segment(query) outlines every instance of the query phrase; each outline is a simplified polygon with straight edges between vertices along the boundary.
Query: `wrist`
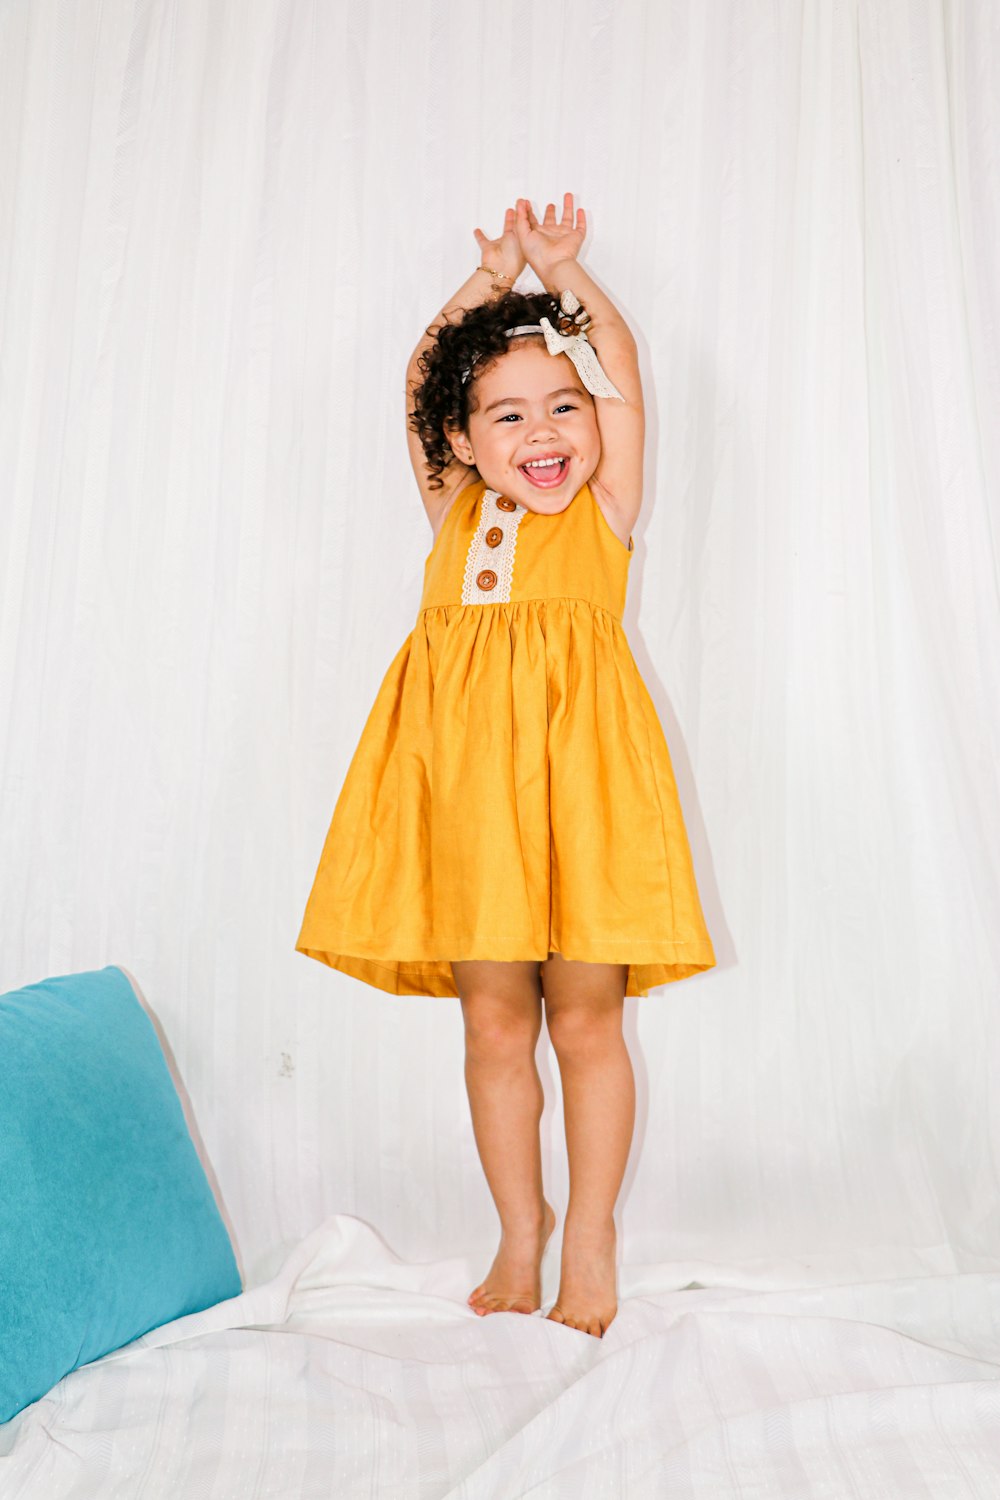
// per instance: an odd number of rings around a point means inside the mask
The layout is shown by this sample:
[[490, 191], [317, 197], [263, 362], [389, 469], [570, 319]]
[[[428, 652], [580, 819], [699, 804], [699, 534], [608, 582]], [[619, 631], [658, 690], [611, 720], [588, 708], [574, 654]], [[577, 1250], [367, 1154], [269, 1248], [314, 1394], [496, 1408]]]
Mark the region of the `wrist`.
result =
[[565, 257], [540, 268], [536, 266], [532, 267], [547, 292], [558, 296], [572, 277], [574, 268], [578, 267], [579, 263], [575, 258]]
[[484, 265], [480, 264], [476, 269], [488, 277], [489, 281], [501, 291], [509, 290], [514, 284], [523, 269], [523, 266], [513, 273], [496, 271]]

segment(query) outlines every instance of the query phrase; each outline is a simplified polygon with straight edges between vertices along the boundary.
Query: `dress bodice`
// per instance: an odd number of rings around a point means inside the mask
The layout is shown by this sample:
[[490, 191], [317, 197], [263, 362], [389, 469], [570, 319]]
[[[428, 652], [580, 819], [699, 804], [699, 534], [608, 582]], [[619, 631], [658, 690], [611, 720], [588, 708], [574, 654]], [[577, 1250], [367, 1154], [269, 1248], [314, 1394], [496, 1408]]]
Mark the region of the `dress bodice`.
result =
[[632, 539], [627, 547], [615, 534], [598, 506], [588, 482], [582, 486], [564, 511], [554, 514], [537, 513], [492, 489], [480, 478], [455, 497], [425, 562], [420, 611], [438, 606], [485, 605], [551, 598], [577, 598], [609, 611], [619, 622], [624, 612]]

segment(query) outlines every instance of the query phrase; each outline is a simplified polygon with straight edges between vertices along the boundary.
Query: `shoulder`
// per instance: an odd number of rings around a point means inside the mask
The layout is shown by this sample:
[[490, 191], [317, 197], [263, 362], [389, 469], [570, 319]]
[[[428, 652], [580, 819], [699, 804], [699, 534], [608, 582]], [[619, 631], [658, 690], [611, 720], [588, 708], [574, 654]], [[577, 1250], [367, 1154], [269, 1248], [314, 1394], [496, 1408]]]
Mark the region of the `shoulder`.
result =
[[406, 387], [406, 428], [408, 452], [426, 515], [433, 531], [437, 533], [444, 516], [456, 494], [479, 476], [475, 467], [464, 464], [456, 455], [445, 450], [446, 461], [443, 469], [433, 472], [421, 437], [415, 427], [415, 394], [422, 382], [418, 365], [412, 360], [407, 370]]
[[475, 470], [467, 470], [462, 480], [454, 485], [447, 497], [443, 500], [433, 514], [428, 513], [435, 542], [439, 535], [451, 510], [456, 506], [460, 498], [476, 487], [483, 488], [485, 483]]
[[589, 481], [589, 487], [595, 504], [614, 535], [620, 540], [623, 546], [631, 548], [631, 537], [638, 514], [639, 507], [633, 503], [625, 506], [595, 474]]

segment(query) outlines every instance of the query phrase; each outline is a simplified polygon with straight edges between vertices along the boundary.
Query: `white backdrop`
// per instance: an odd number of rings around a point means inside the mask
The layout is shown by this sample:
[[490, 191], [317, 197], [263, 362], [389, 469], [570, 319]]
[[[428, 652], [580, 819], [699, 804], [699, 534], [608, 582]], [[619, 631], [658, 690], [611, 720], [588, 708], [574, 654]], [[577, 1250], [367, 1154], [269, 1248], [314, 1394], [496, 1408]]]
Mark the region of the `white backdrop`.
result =
[[[625, 628], [668, 735], [718, 969], [625, 1003], [638, 1091], [636, 1134], [618, 1212], [621, 1259], [710, 1285], [769, 1285], [1000, 1268], [997, 1098], [988, 1085], [998, 1046], [1000, 637], [998, 625], [1000, 17], [989, 0], [778, 0], [536, 3], [398, 0], [36, 1], [0, 9], [0, 912], [0, 988], [115, 962], [136, 974], [173, 1048], [251, 1280], [330, 1213], [362, 1217], [406, 1260], [496, 1248], [497, 1220], [471, 1137], [459, 1001], [386, 996], [292, 950], [335, 798], [383, 673], [414, 621], [430, 532], [406, 458], [403, 368], [424, 326], [477, 262], [473, 226], [495, 235], [517, 194], [543, 206], [571, 189], [589, 213], [585, 265], [618, 300], [641, 346], [650, 441]], [[545, 1185], [560, 1214], [567, 1199], [558, 1071], [543, 1030]]]

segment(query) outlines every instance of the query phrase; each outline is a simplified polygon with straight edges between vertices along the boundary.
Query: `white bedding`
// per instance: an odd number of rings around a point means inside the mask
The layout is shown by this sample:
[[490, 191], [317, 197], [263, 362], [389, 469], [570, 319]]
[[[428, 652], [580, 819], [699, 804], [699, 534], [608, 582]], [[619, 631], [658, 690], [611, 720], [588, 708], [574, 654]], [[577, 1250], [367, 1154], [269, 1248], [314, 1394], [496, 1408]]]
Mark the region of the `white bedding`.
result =
[[619, 1314], [602, 1341], [546, 1321], [559, 1274], [553, 1253], [545, 1260], [545, 1300], [539, 1314], [476, 1316], [463, 1301], [485, 1268], [464, 1258], [407, 1266], [360, 1219], [332, 1216], [289, 1254], [277, 1275], [242, 1296], [169, 1324], [75, 1373], [0, 1430], [1, 1500], [273, 1500], [277, 1497], [485, 1500], [598, 1500], [704, 1497], [708, 1500], [855, 1500], [995, 1500], [1000, 1491], [1000, 1273], [973, 1273], [785, 1290], [690, 1287], [699, 1267], [621, 1268]]

